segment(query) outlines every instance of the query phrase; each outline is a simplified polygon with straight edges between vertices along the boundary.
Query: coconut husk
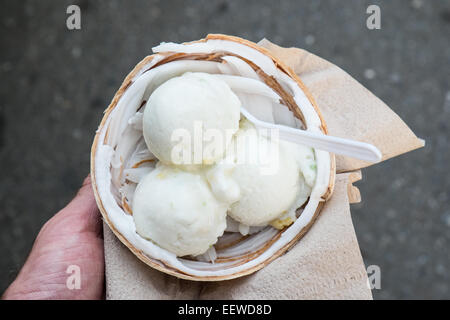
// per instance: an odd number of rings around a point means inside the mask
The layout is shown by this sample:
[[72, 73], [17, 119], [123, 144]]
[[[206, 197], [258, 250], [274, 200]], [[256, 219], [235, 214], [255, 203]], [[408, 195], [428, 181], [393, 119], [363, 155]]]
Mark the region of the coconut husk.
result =
[[[281, 237], [284, 233], [288, 232], [295, 224], [278, 231], [255, 250], [250, 250], [244, 254], [222, 257], [219, 249], [217, 261], [211, 264], [211, 270], [208, 275], [198, 274], [184, 270], [167, 259], [155, 257], [133, 244], [114, 222], [105, 204], [105, 190], [110, 183], [103, 178], [99, 179], [98, 174], [109, 168], [98, 168], [97, 161], [100, 146], [107, 145], [116, 133], [109, 123], [120, 100], [138, 77], [158, 67], [177, 61], [187, 60], [223, 62], [222, 57], [226, 55], [235, 55], [250, 65], [263, 81], [281, 97], [280, 103], [290, 110], [294, 116], [302, 122], [304, 126], [308, 126], [301, 108], [290, 93], [284, 88], [274, 76], [267, 73], [253, 61], [234, 52], [227, 52], [194, 53], [164, 52], [166, 53], [146, 57], [135, 67], [125, 79], [106, 110], [94, 140], [91, 155], [91, 174], [94, 193], [101, 213], [105, 222], [116, 236], [133, 254], [150, 267], [176, 277], [184, 279], [202, 281], [213, 281], [233, 279], [247, 275], [259, 270], [284, 253], [305, 235], [319, 215], [325, 203], [330, 197], [333, 190], [335, 178], [335, 159], [333, 154], [328, 154], [329, 160], [329, 172], [324, 174], [328, 175], [328, 186], [322, 194], [319, 202], [314, 203], [313, 214], [307, 218], [308, 222], [293, 235]], [[323, 133], [327, 134], [327, 125], [311, 93], [292, 69], [266, 49], [252, 42], [240, 38], [223, 35], [208, 35], [206, 38], [193, 43], [206, 43], [210, 40], [219, 40], [239, 44], [254, 49], [270, 59], [278, 70], [295, 82], [295, 83], [305, 95], [313, 107], [320, 120], [320, 129]], [[126, 215], [132, 214], [132, 210], [127, 203], [122, 199], [118, 204]], [[253, 236], [243, 237], [234, 242], [231, 246], [237, 246]], [[120, 167], [120, 175], [123, 175], [123, 167]], [[112, 149], [118, 148], [116, 145], [112, 145]], [[226, 270], [238, 270], [232, 273]], [[276, 250], [272, 248], [279, 246]], [[154, 59], [159, 59], [156, 63]]]

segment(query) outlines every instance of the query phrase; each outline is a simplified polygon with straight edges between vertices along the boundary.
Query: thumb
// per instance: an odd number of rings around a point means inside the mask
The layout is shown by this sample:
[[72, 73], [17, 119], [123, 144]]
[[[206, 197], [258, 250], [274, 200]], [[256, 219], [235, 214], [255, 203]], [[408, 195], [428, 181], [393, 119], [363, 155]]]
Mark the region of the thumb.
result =
[[76, 195], [67, 206], [58, 212], [53, 218], [48, 221], [41, 231], [41, 234], [51, 228], [52, 233], [71, 233], [92, 232], [100, 235], [102, 230], [101, 216], [97, 206], [92, 187], [90, 175], [88, 175], [85, 179], [81, 187], [78, 191]]
[[92, 186], [90, 174], [84, 179], [81, 187], [74, 198], [63, 210], [66, 214], [70, 216], [74, 216], [80, 223], [81, 231], [89, 231], [98, 233], [101, 232], [102, 227], [101, 222], [101, 216], [97, 206]]

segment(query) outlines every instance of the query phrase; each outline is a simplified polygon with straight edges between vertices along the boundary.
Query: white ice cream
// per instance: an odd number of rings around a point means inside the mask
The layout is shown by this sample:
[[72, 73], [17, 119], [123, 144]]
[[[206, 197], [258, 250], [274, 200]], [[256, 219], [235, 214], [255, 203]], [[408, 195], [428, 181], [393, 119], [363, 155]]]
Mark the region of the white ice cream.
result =
[[216, 199], [210, 189], [203, 175], [182, 170], [159, 164], [156, 169], [142, 179], [138, 185], [135, 194], [133, 204], [133, 215], [137, 233], [141, 236], [154, 242], [161, 247], [179, 256], [203, 254], [212, 245], [216, 243], [218, 237], [222, 235], [226, 227], [226, 213], [227, 207]]
[[234, 196], [235, 201], [230, 206], [228, 213], [230, 217], [244, 225], [251, 226], [263, 226], [270, 223], [280, 228], [291, 223], [295, 220], [295, 210], [305, 203], [311, 192], [311, 188], [314, 184], [316, 173], [313, 149], [282, 141], [272, 140], [259, 134], [250, 122], [242, 121], [242, 127], [235, 136], [232, 147], [228, 149], [228, 157], [234, 157], [234, 165], [231, 169], [229, 164], [219, 164], [209, 171], [208, 180], [213, 187], [213, 191], [217, 197], [222, 198], [230, 194]]
[[216, 76], [205, 73], [186, 73], [181, 76], [170, 79], [157, 88], [151, 95], [147, 103], [142, 122], [144, 139], [149, 149], [160, 161], [156, 169], [143, 178], [138, 185], [133, 198], [133, 216], [137, 233], [179, 256], [204, 254], [215, 243], [227, 227], [227, 213], [242, 235], [269, 224], [280, 229], [295, 221], [295, 211], [307, 201], [316, 180], [316, 164], [313, 149], [284, 141], [272, 140], [256, 131], [255, 127], [246, 120], [240, 120], [240, 101], [227, 84]]
[[212, 164], [222, 157], [234, 134], [238, 130], [240, 114], [240, 101], [227, 84], [215, 76], [205, 73], [194, 73], [188, 72], [181, 76], [170, 79], [157, 88], [151, 95], [147, 103], [143, 120], [143, 134], [148, 147], [153, 154], [161, 161], [166, 164], [184, 164], [186, 168], [193, 168], [193, 165]]

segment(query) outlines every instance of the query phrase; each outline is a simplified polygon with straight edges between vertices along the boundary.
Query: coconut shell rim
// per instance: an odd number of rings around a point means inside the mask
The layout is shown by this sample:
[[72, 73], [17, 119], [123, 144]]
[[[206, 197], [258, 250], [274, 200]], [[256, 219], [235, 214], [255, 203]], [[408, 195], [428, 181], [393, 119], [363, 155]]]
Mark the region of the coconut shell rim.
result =
[[[295, 244], [307, 233], [318, 217], [326, 201], [331, 197], [334, 187], [336, 171], [335, 156], [330, 152], [330, 171], [329, 184], [327, 189], [322, 196], [322, 201], [319, 202], [314, 214], [308, 224], [300, 230], [294, 238], [283, 246], [267, 259], [256, 265], [241, 271], [226, 275], [210, 276], [199, 276], [191, 275], [169, 266], [162, 261], [161, 264], [155, 262], [142, 251], [134, 247], [115, 227], [111, 222], [98, 192], [95, 173], [95, 157], [101, 132], [110, 114], [126, 90], [131, 84], [133, 79], [143, 67], [149, 63], [157, 54], [147, 56], [138, 63], [126, 77], [119, 88], [116, 92], [109, 106], [105, 109], [103, 117], [96, 132], [91, 149], [90, 169], [92, 185], [96, 201], [103, 218], [106, 223], [118, 239], [140, 260], [154, 269], [181, 279], [197, 281], [217, 281], [230, 280], [251, 274], [261, 269], [283, 254]], [[209, 40], [224, 40], [236, 42], [250, 47], [259, 51], [270, 58], [278, 69], [285, 73], [297, 83], [304, 93], [314, 108], [320, 119], [322, 132], [327, 133], [327, 127], [323, 117], [312, 95], [309, 90], [294, 71], [277, 58], [273, 56], [271, 52], [253, 42], [234, 36], [219, 34], [208, 34], [206, 38], [191, 42], [189, 43], [202, 42]]]

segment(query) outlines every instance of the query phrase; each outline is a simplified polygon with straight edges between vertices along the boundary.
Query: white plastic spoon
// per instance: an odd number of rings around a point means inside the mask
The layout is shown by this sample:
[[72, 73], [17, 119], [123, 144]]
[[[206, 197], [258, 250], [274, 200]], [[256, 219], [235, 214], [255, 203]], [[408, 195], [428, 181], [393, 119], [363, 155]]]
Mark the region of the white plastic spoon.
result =
[[284, 140], [322, 150], [371, 162], [378, 162], [382, 160], [382, 155], [378, 148], [371, 144], [322, 134], [270, 123], [259, 120], [249, 113], [245, 108], [241, 106], [241, 113], [258, 128], [278, 129], [280, 138]]

